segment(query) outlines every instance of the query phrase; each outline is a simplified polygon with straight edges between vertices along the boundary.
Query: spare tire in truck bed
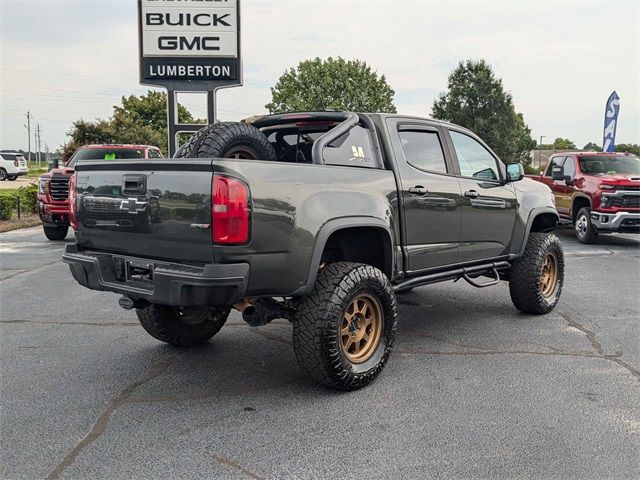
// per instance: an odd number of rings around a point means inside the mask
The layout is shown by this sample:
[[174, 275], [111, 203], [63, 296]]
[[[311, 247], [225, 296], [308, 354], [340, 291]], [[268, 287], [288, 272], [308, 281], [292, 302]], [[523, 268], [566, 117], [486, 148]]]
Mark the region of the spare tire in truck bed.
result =
[[207, 126], [196, 133], [186, 144], [179, 148], [174, 158], [234, 158], [239, 159], [277, 161], [277, 156], [275, 150], [264, 134], [253, 126], [240, 122], [224, 122]]

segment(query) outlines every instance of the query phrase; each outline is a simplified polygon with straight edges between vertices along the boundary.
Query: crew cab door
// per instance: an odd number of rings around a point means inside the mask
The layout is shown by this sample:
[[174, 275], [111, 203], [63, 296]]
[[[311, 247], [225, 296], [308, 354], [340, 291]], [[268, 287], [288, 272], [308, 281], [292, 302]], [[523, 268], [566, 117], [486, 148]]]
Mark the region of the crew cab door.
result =
[[430, 268], [442, 266], [458, 262], [458, 247], [461, 215], [460, 202], [460, 188], [458, 180], [453, 174], [453, 166], [446, 148], [442, 130], [434, 125], [416, 120], [389, 118], [387, 122], [389, 133], [398, 171], [399, 190], [403, 214], [403, 232], [405, 255], [407, 261], [406, 270], [410, 273]]
[[545, 182], [549, 185], [553, 192], [556, 200], [556, 207], [559, 213], [563, 216], [570, 216], [572, 201], [575, 189], [572, 184], [568, 184], [566, 180], [554, 180], [552, 177], [553, 167], [562, 167], [565, 175], [570, 177], [572, 181], [575, 177], [576, 171], [573, 157], [569, 156], [557, 156], [551, 158], [545, 173]]
[[462, 204], [459, 258], [461, 262], [480, 260], [501, 256], [507, 254], [511, 240], [517, 211], [517, 203], [513, 184], [504, 184], [504, 167], [494, 154], [482, 143], [467, 132], [447, 129], [449, 142], [455, 158], [462, 196]]

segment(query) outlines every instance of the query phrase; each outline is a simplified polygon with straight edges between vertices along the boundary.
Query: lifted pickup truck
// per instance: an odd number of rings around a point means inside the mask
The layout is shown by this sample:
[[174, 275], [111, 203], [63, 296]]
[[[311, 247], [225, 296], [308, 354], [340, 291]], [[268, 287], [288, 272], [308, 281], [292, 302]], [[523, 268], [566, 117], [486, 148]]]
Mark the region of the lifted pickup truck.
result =
[[555, 195], [557, 207], [561, 219], [575, 226], [577, 239], [582, 243], [588, 244], [597, 241], [598, 233], [640, 233], [640, 159], [634, 155], [618, 153], [568, 152], [553, 154], [545, 171], [531, 178], [549, 186]]
[[78, 161], [88, 159], [99, 160], [163, 158], [161, 151], [156, 147], [141, 145], [86, 145], [81, 147], [75, 152], [66, 165], [61, 167], [57, 166], [47, 173], [40, 176], [38, 191], [38, 209], [40, 218], [43, 223], [44, 233], [49, 240], [63, 240], [67, 236], [69, 227], [69, 178], [74, 172], [74, 166]]
[[[508, 281], [514, 306], [523, 312], [542, 315], [552, 310], [560, 297], [565, 273], [562, 246], [552, 232], [559, 219], [549, 187], [524, 178], [521, 164], [504, 165], [476, 135], [460, 127], [432, 120], [394, 115], [323, 112], [255, 117], [240, 123], [219, 123], [201, 130], [170, 160], [98, 162], [79, 161], [71, 188], [72, 219], [78, 244], [68, 245], [64, 258], [77, 282], [89, 288], [120, 293], [120, 306], [135, 310], [144, 329], [156, 339], [184, 348], [206, 342], [220, 330], [233, 307], [242, 312], [244, 320], [252, 326], [264, 325], [278, 317], [292, 320], [294, 349], [301, 368], [317, 381], [337, 389], [352, 390], [371, 383], [382, 370], [392, 349], [397, 325], [396, 294], [429, 283], [463, 279], [480, 288]], [[147, 214], [150, 196], [157, 198], [161, 219], [148, 232], [123, 228], [125, 222]]]

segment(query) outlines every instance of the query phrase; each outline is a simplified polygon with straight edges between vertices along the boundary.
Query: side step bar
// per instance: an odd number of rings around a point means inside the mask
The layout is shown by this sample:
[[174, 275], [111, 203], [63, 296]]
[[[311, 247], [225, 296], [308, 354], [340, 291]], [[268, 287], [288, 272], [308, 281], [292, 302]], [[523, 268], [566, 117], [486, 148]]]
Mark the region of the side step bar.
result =
[[[499, 280], [496, 272], [509, 269], [511, 266], [510, 262], [502, 261], [488, 264], [485, 264], [446, 271], [429, 274], [411, 278], [393, 286], [394, 291], [401, 291], [406, 289], [443, 281], [464, 279], [473, 286], [480, 288], [496, 285]], [[491, 281], [485, 284], [481, 284], [473, 281], [470, 276], [477, 277], [486, 273], [491, 273], [495, 278]]]

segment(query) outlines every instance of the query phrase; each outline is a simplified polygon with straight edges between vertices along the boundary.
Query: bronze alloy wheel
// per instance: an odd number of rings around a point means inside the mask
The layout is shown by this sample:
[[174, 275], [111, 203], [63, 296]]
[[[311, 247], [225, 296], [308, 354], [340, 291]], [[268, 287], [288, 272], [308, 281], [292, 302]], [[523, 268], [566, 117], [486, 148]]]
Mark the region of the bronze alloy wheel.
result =
[[351, 363], [358, 364], [366, 362], [373, 354], [379, 345], [383, 329], [383, 312], [379, 301], [373, 296], [367, 293], [362, 293], [354, 298], [344, 314], [339, 335], [341, 351]]
[[546, 298], [552, 297], [556, 289], [558, 278], [558, 261], [554, 253], [547, 253], [544, 259], [542, 269], [540, 286], [542, 295]]

